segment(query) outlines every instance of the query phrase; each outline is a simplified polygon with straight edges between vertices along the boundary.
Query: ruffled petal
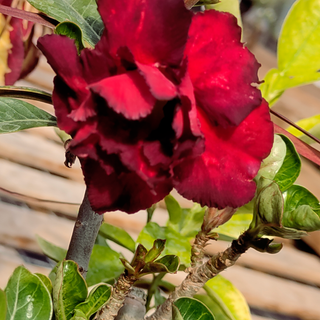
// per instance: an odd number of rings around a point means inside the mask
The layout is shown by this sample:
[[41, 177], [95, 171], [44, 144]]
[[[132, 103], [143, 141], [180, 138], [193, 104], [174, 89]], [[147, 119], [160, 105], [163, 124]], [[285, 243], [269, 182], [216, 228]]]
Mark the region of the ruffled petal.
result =
[[235, 17], [228, 13], [220, 12], [214, 10], [210, 10], [203, 13], [199, 13], [194, 16], [189, 32], [189, 37], [185, 52], [185, 55], [189, 61], [188, 67], [192, 83], [193, 83], [197, 102], [197, 106], [203, 109], [212, 123], [224, 126], [231, 125], [237, 125], [248, 116], [250, 112], [261, 104], [261, 92], [251, 84], [258, 82], [257, 70], [260, 66], [246, 47], [245, 49], [240, 41], [241, 30]]
[[253, 198], [256, 186], [252, 180], [256, 175], [260, 167], [261, 161], [268, 156], [272, 146], [273, 140], [273, 127], [271, 122], [267, 103], [263, 102], [261, 106], [253, 111], [238, 127], [232, 128], [224, 128], [217, 126], [213, 126], [208, 120], [203, 111], [199, 110], [199, 118], [201, 122], [201, 128], [205, 136], [206, 142], [206, 150], [201, 156], [192, 160], [186, 160], [174, 168], [174, 185], [178, 192], [185, 197], [201, 204], [213, 207], [223, 208], [228, 206], [236, 208], [241, 206], [248, 202]]
[[105, 99], [109, 107], [110, 107], [116, 112], [124, 115], [128, 119], [135, 120], [146, 117], [147, 115], [151, 113], [156, 100], [151, 93], [145, 81], [138, 71], [136, 70], [127, 72], [127, 73], [104, 79], [99, 82], [89, 86], [92, 91]]
[[136, 62], [140, 72], [145, 79], [148, 86], [149, 86], [150, 90], [154, 97], [158, 100], [170, 100], [177, 96], [177, 90], [174, 84], [161, 73], [158, 68], [148, 65], [143, 64]]
[[188, 29], [191, 21], [192, 13], [186, 9], [182, 0], [163, 0], [160, 2], [152, 0], [133, 0], [124, 2], [118, 1], [100, 0], [98, 3], [98, 8], [108, 33], [111, 53], [116, 56], [117, 50], [123, 46], [127, 46], [131, 51], [137, 61], [147, 64], [157, 63], [169, 65], [173, 64], [176, 65], [180, 63], [187, 38]]
[[47, 35], [40, 38], [37, 44], [38, 47], [46, 57], [48, 62], [58, 76], [59, 75], [73, 90], [82, 90], [84, 82], [82, 72], [82, 68], [77, 50], [73, 40], [65, 36], [57, 35]]
[[92, 207], [96, 212], [101, 214], [107, 211], [122, 210], [128, 213], [133, 213], [143, 209], [149, 208], [153, 204], [163, 199], [172, 189], [171, 181], [164, 179], [153, 189], [134, 172], [128, 173], [122, 173], [118, 175], [114, 173], [108, 175], [104, 169], [100, 166], [98, 162], [89, 160], [91, 161], [85, 161], [82, 166], [88, 190], [88, 196]]
[[81, 51], [80, 59], [82, 65], [83, 71], [82, 71], [85, 76], [86, 82], [89, 84], [99, 81], [116, 73], [116, 65], [113, 59], [109, 53], [109, 45], [106, 31], [104, 31], [99, 42], [95, 46], [94, 50], [86, 48]]

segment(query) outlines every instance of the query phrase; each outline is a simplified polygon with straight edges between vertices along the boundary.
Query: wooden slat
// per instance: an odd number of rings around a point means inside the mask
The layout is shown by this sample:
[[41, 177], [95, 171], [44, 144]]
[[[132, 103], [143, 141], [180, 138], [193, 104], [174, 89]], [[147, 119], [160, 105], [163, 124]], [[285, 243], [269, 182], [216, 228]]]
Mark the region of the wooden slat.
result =
[[20, 248], [39, 253], [43, 253], [42, 252], [36, 241], [36, 234], [55, 244], [66, 249], [67, 249], [71, 236], [74, 224], [74, 222], [66, 219], [32, 210], [28, 208], [20, 207], [6, 203], [0, 202], [0, 218], [1, 222], [0, 227], [0, 244], [16, 248]]
[[73, 168], [68, 168], [64, 165], [65, 157], [65, 151], [63, 146], [39, 136], [25, 132], [17, 132], [0, 136], [0, 157], [10, 160], [14, 162], [40, 169], [45, 171], [49, 171], [62, 176], [78, 181], [83, 182], [83, 177], [79, 162], [77, 160]]
[[[81, 183], [49, 174], [41, 171], [10, 162], [0, 158], [0, 187], [23, 194], [27, 196], [50, 200], [67, 202], [80, 204], [83, 198], [85, 187], [84, 183]], [[22, 198], [26, 203], [46, 209], [63, 213], [75, 217], [79, 206], [75, 205], [60, 204], [49, 202], [39, 202], [27, 197], [26, 198]], [[21, 199], [21, 197], [8, 194], [0, 190], [0, 193], [14, 198]]]
[[[302, 252], [290, 247], [284, 246], [280, 252], [276, 254], [261, 253], [253, 249], [250, 249], [240, 257], [237, 263], [239, 265], [247, 267], [282, 277], [291, 279], [313, 285], [316, 285], [320, 287], [320, 259], [315, 256]], [[206, 250], [210, 255], [224, 250], [231, 244], [223, 241], [217, 241], [208, 246]]]
[[275, 312], [299, 317], [305, 320], [313, 320], [320, 319], [320, 310], [319, 306], [320, 296], [320, 290], [316, 288], [275, 277], [256, 271], [243, 268], [235, 265], [234, 267], [227, 269], [222, 275], [232, 282], [243, 294], [250, 306]]

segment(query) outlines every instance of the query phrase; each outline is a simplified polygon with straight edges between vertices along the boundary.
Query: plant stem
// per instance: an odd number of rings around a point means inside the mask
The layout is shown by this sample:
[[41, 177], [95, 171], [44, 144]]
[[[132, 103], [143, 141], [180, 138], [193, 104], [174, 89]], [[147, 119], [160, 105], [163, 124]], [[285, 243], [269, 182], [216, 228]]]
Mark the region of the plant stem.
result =
[[202, 288], [205, 283], [227, 268], [234, 265], [237, 260], [241, 255], [243, 253], [249, 249], [251, 237], [246, 232], [240, 236], [238, 240], [233, 241], [231, 246], [224, 251], [217, 254], [200, 266], [195, 268], [191, 268], [187, 277], [181, 284], [180, 286], [176, 287], [175, 291], [171, 293], [165, 302], [157, 308], [154, 314], [146, 318], [146, 320], [170, 320], [172, 317], [172, 305], [175, 300], [181, 297], [192, 297]]
[[189, 9], [190, 9], [198, 2], [200, 1], [198, 0], [184, 0], [186, 8]]
[[165, 273], [160, 273], [156, 276], [154, 276], [153, 280], [148, 290], [147, 300], [146, 303], [146, 307], [147, 311], [149, 310], [150, 306], [150, 304], [152, 297], [156, 291], [162, 279], [165, 275]]
[[103, 215], [99, 215], [92, 210], [86, 191], [83, 201], [79, 209], [77, 220], [76, 220], [72, 236], [67, 253], [66, 259], [75, 261], [79, 266], [79, 270], [83, 277], [85, 278], [88, 269], [89, 261], [94, 244], [101, 224], [103, 219]]
[[123, 273], [119, 278], [113, 288], [111, 296], [106, 305], [105, 305], [98, 311], [97, 316], [97, 320], [113, 320], [117, 315], [124, 302], [125, 299], [131, 289], [133, 284], [137, 280], [135, 276], [130, 276]]

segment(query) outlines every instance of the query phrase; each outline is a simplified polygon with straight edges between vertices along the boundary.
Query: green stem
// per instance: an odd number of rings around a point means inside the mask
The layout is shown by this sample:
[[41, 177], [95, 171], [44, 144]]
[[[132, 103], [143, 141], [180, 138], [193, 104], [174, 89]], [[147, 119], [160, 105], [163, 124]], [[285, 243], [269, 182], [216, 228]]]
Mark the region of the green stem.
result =
[[153, 277], [153, 280], [150, 287], [149, 286], [147, 297], [146, 306], [146, 308], [147, 312], [150, 308], [150, 305], [152, 297], [155, 293], [158, 288], [161, 281], [165, 275], [165, 273], [159, 273], [158, 275]]

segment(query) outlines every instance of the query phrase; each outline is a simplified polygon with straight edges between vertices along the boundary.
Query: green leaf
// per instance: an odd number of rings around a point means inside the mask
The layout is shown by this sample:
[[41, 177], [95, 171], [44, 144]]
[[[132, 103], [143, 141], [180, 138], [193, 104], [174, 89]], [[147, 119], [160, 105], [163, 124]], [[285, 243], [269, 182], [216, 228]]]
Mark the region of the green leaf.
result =
[[156, 273], [175, 273], [179, 270], [180, 261], [178, 257], [174, 255], [167, 255], [154, 262], [147, 263], [140, 273], [139, 272], [139, 277], [140, 277], [147, 274]]
[[52, 96], [50, 93], [34, 88], [29, 87], [7, 86], [0, 86], [0, 94], [1, 98], [4, 97], [16, 98], [23, 99], [27, 99], [39, 101], [50, 104], [52, 104]]
[[207, 306], [214, 314], [217, 320], [251, 320], [250, 311], [245, 299], [238, 289], [229, 281], [219, 275], [218, 275], [207, 282], [203, 287], [207, 294], [210, 300], [203, 301]]
[[14, 270], [13, 274], [10, 278], [5, 290], [7, 298], [7, 319], [14, 320], [28, 319], [35, 320], [50, 320], [52, 316], [53, 308], [50, 294], [47, 288], [43, 283], [38, 276], [31, 273], [21, 265]]
[[156, 307], [164, 303], [166, 299], [165, 297], [161, 295], [161, 293], [159, 289], [156, 289], [155, 293], [154, 294], [154, 307]]
[[57, 126], [56, 118], [48, 113], [24, 101], [19, 100], [10, 98], [0, 98], [0, 133], [9, 133], [18, 131], [30, 128], [46, 126]]
[[160, 227], [157, 223], [149, 222], [143, 229], [138, 236], [137, 243], [140, 243], [148, 249], [151, 249], [155, 240], [158, 239], [166, 239], [166, 245], [161, 255], [177, 255], [180, 259], [181, 264], [188, 265], [190, 264], [191, 246], [189, 240], [184, 236], [171, 228], [167, 227]]
[[88, 320], [88, 319], [82, 311], [76, 309], [72, 318], [70, 319], [73, 320]]
[[37, 275], [43, 283], [47, 288], [51, 296], [53, 289], [52, 283], [51, 281], [48, 277], [44, 275], [39, 273], [35, 273], [36, 277]]
[[83, 302], [75, 307], [75, 311], [81, 311], [85, 316], [88, 319], [95, 313], [106, 303], [109, 298], [111, 294], [111, 287], [105, 284], [101, 284], [92, 289], [87, 299]]
[[86, 299], [87, 295], [87, 286], [85, 281], [80, 273], [78, 269], [78, 265], [74, 261], [68, 260], [61, 263], [57, 270], [55, 282], [53, 284], [53, 296], [55, 316], [56, 320], [66, 320], [71, 319], [74, 311], [75, 306], [82, 302]]
[[278, 70], [273, 69], [266, 75], [265, 82], [261, 87], [265, 99], [272, 105], [282, 93], [286, 89], [320, 80], [320, 58], [318, 53], [320, 49], [320, 40], [319, 36], [320, 32], [320, 2], [317, 0], [299, 0], [294, 3], [284, 22], [278, 43]]
[[152, 262], [157, 258], [158, 258], [165, 247], [166, 240], [158, 239], [156, 239], [153, 244], [153, 246], [147, 253], [144, 260], [146, 262], [144, 263]]
[[97, 5], [95, 0], [76, 0], [72, 1], [58, 0], [29, 0], [30, 4], [40, 11], [54, 18], [60, 22], [69, 21], [77, 24], [82, 30], [84, 39], [93, 47], [99, 40], [101, 35], [104, 28], [101, 18], [97, 10]]
[[303, 187], [298, 185], [294, 185], [283, 193], [284, 201], [284, 211], [282, 221], [283, 226], [299, 230], [303, 230], [308, 232], [315, 231], [320, 229], [320, 208], [319, 201], [313, 194]]
[[[174, 230], [184, 236], [190, 239], [195, 237], [196, 234], [200, 231], [206, 209], [206, 207], [202, 207], [198, 204], [194, 204], [192, 208], [183, 208], [176, 217], [175, 223], [170, 217], [168, 222], [168, 227]], [[170, 212], [169, 215], [170, 216]]]
[[289, 188], [295, 181], [300, 174], [301, 166], [301, 161], [299, 156], [293, 144], [290, 139], [283, 135], [279, 135], [286, 144], [286, 155], [282, 165], [280, 169], [274, 177], [274, 181], [278, 184], [282, 192]]
[[247, 230], [252, 220], [252, 213], [247, 213], [249, 214], [234, 214], [230, 220], [216, 229], [213, 231], [219, 233], [219, 240], [230, 241], [231, 241], [238, 238], [245, 230]]
[[278, 135], [274, 135], [274, 141], [273, 146], [269, 155], [269, 156], [262, 161], [261, 166], [256, 177], [255, 176], [255, 181], [258, 181], [260, 178], [262, 176], [269, 179], [273, 179], [283, 164], [284, 160], [286, 156], [287, 150], [286, 144], [282, 138]]
[[[303, 119], [295, 123], [298, 125], [298, 126], [307, 131], [319, 139], [320, 137], [320, 115], [316, 115], [311, 117]], [[290, 126], [290, 127], [286, 129], [289, 133], [293, 134], [301, 140], [309, 144], [315, 143], [314, 142], [314, 140], [310, 138], [303, 133], [299, 130], [292, 126]]]
[[[283, 197], [278, 185], [272, 180], [261, 177], [258, 183], [257, 192], [257, 196], [255, 202], [252, 222], [248, 230], [252, 237], [256, 237], [257, 234], [271, 236], [276, 236], [289, 239], [300, 239], [306, 232], [287, 227], [282, 224], [283, 210]], [[256, 239], [255, 249], [263, 252], [266, 251], [271, 253], [277, 251], [277, 247], [271, 248], [268, 247], [270, 243], [269, 239]]]
[[[178, 201], [170, 194], [166, 196], [164, 200], [169, 214], [169, 222], [173, 225], [177, 225], [181, 220], [182, 214], [182, 210]], [[179, 231], [178, 229], [176, 230], [176, 229], [174, 230]]]
[[36, 235], [36, 239], [40, 247], [44, 254], [53, 260], [57, 262], [61, 261], [61, 260], [65, 259], [67, 251], [68, 250], [62, 249], [64, 248], [59, 247], [48, 241], [38, 235]]
[[197, 319], [206, 320], [215, 320], [214, 316], [213, 315], [209, 309], [201, 302], [193, 298], [191, 298], [183, 297], [178, 299], [174, 302], [173, 311], [173, 320], [193, 320]]
[[120, 245], [121, 246], [126, 248], [132, 252], [135, 252], [135, 243], [131, 236], [124, 230], [122, 229], [106, 223], [103, 223], [100, 228], [99, 233], [102, 236], [106, 239], [110, 240]]
[[107, 282], [116, 278], [123, 272], [124, 268], [120, 260], [120, 254], [113, 250], [107, 247], [98, 245], [94, 245], [92, 253], [90, 258], [88, 271], [86, 279], [88, 286], [91, 286], [98, 283], [103, 282]]
[[0, 289], [0, 320], [6, 320], [7, 305], [7, 301], [5, 292], [4, 291]]
[[77, 48], [79, 55], [84, 46], [82, 39], [82, 31], [79, 26], [75, 23], [68, 21], [64, 21], [66, 22], [62, 22], [56, 26], [54, 33], [60, 35], [64, 35], [74, 40], [75, 40], [75, 44]]

